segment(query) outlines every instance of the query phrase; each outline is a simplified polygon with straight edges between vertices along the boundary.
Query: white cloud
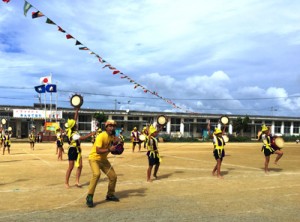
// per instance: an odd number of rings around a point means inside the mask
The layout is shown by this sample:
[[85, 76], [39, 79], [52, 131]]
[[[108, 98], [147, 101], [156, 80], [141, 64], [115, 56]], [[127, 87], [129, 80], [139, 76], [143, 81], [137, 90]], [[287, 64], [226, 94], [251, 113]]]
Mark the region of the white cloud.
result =
[[[139, 1], [131, 0], [102, 1], [94, 0], [84, 2], [77, 0], [70, 2], [66, 0], [54, 0], [50, 2], [31, 0], [32, 4], [81, 42], [132, 79], [153, 91], [157, 92], [164, 98], [172, 99], [176, 104], [185, 109], [202, 112], [224, 112], [241, 113], [250, 112], [254, 114], [270, 113], [259, 108], [267, 110], [271, 107], [278, 107], [277, 115], [299, 115], [299, 98], [290, 96], [299, 93], [299, 75], [297, 71], [300, 66], [298, 56], [300, 52], [299, 42], [300, 2], [282, 2], [249, 0], [241, 1], [235, 0], [221, 4], [218, 0], [206, 1], [190, 0], [186, 1], [156, 0]], [[133, 84], [117, 75], [112, 75], [110, 70], [102, 69], [103, 64], [99, 63], [96, 57], [78, 49], [74, 39], [67, 40], [64, 34], [57, 31], [57, 27], [45, 23], [45, 18], [30, 19], [31, 9], [25, 18], [23, 14], [23, 1], [12, 1], [0, 8], [0, 70], [1, 76], [9, 74], [10, 78], [5, 78], [0, 85], [33, 87], [41, 76], [51, 72], [55, 81], [59, 82], [59, 89], [77, 92], [87, 92], [85, 103], [92, 106], [97, 97], [96, 106], [112, 108], [114, 99], [131, 101], [130, 106], [137, 109], [150, 109], [173, 110], [172, 106], [152, 95], [143, 92], [140, 88], [134, 89]], [[30, 106], [36, 92], [27, 90], [28, 98], [18, 101], [11, 99], [0, 100], [1, 103], [25, 103]], [[6, 89], [7, 97], [20, 97], [20, 92], [15, 89], [10, 90]], [[62, 100], [67, 101], [66, 93], [62, 93]], [[90, 95], [94, 94], [104, 94], [111, 96]], [[263, 100], [266, 96], [274, 99]]]

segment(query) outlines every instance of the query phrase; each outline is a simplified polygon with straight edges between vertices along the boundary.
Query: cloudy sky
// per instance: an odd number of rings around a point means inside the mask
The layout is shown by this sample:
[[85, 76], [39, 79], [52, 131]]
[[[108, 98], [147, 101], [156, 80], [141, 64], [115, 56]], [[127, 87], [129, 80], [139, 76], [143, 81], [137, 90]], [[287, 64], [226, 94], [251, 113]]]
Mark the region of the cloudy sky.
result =
[[[24, 17], [24, 0], [12, 0], [8, 3], [0, 2], [0, 105], [32, 105], [39, 102], [38, 95], [33, 87], [40, 85], [40, 77], [52, 75], [52, 83], [57, 84], [58, 93], [52, 95], [52, 103], [56, 103], [60, 107], [70, 107], [69, 99], [75, 92], [84, 95], [84, 108], [185, 112], [250, 115], [300, 116], [300, 1], [286, 0], [212, 0], [208, 1], [200, 0], [91, 0], [87, 1], [77, 0], [51, 0], [47, 1], [31, 0], [27, 1], [33, 6]], [[122, 73], [113, 76], [111, 68], [103, 68], [107, 63]], [[38, 10], [43, 13], [44, 17], [32, 19], [32, 13]], [[51, 19], [56, 25], [46, 24], [46, 18]], [[99, 56], [107, 62], [101, 63], [95, 55]], [[46, 101], [50, 102], [50, 94], [46, 93]], [[67, 39], [66, 34], [72, 35], [75, 39]], [[61, 27], [66, 33], [59, 32], [57, 26]], [[75, 45], [77, 39], [83, 45]], [[78, 50], [84, 46], [90, 50]], [[44, 104], [45, 94], [40, 101]]]

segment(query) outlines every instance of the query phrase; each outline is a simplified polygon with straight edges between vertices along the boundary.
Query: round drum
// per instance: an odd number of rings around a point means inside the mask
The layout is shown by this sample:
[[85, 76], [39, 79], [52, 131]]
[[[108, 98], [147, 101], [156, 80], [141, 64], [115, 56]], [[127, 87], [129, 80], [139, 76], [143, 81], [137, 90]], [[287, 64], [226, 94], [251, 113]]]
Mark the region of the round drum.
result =
[[229, 122], [229, 118], [226, 116], [221, 116], [220, 121], [222, 124], [227, 125]]
[[6, 123], [6, 119], [2, 119], [1, 122], [4, 126]]
[[74, 140], [75, 141], [80, 139], [80, 135], [77, 133], [76, 133], [72, 136], [72, 140]]
[[83, 103], [83, 97], [80, 95], [76, 94], [72, 96], [70, 100], [71, 105], [76, 108], [81, 107]]
[[272, 148], [276, 149], [280, 149], [284, 147], [284, 142], [283, 138], [279, 137], [275, 137], [272, 139], [271, 146]]
[[146, 136], [143, 134], [142, 133], [139, 137], [140, 142], [141, 141], [145, 141], [146, 140]]
[[124, 149], [123, 144], [121, 143], [119, 144], [117, 144], [115, 151], [111, 151], [112, 154], [115, 155], [121, 155], [123, 153]]
[[157, 122], [158, 124], [163, 126], [167, 124], [167, 118], [163, 115], [161, 115], [157, 117]]
[[225, 143], [229, 142], [229, 137], [226, 135], [222, 135], [223, 139]]

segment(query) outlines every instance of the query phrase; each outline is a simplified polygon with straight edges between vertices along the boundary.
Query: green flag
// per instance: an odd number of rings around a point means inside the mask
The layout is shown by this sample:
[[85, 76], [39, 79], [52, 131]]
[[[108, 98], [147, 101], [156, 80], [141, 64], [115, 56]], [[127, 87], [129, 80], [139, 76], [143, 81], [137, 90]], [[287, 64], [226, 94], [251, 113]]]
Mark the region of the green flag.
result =
[[32, 5], [26, 1], [25, 0], [24, 7], [24, 15], [27, 16], [28, 9], [29, 10], [32, 6]]

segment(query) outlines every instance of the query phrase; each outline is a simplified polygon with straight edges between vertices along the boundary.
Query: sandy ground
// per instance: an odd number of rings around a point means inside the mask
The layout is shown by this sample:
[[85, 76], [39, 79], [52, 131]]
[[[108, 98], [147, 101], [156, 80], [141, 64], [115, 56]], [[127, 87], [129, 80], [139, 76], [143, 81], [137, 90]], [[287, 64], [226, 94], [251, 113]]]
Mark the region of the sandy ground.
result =
[[75, 169], [70, 180], [71, 188], [67, 190], [64, 185], [65, 173], [68, 163], [66, 154], [63, 161], [58, 161], [56, 156], [54, 143], [37, 143], [33, 152], [30, 148], [28, 143], [12, 143], [11, 154], [0, 155], [0, 221], [232, 221], [300, 221], [300, 144], [292, 143], [285, 143], [284, 154], [279, 166], [273, 164], [275, 156], [271, 156], [270, 172], [267, 176], [263, 170], [264, 156], [260, 151], [261, 143], [228, 143], [226, 147], [226, 156], [222, 165], [222, 173], [225, 179], [218, 179], [210, 174], [216, 162], [212, 155], [212, 143], [159, 143], [160, 152], [163, 159], [159, 172], [159, 178], [151, 183], [146, 182], [147, 159], [145, 149], [133, 153], [130, 148], [130, 144], [125, 144], [126, 150], [121, 156], [114, 156], [110, 155], [110, 159], [118, 176], [117, 190], [116, 195], [120, 198], [120, 202], [106, 202], [105, 198], [108, 182], [106, 176], [102, 175], [96, 190], [94, 201], [96, 205], [93, 209], [85, 206], [85, 199], [91, 174], [87, 158], [92, 144], [83, 144], [83, 162], [84, 166], [81, 178], [82, 188], [75, 187]]

